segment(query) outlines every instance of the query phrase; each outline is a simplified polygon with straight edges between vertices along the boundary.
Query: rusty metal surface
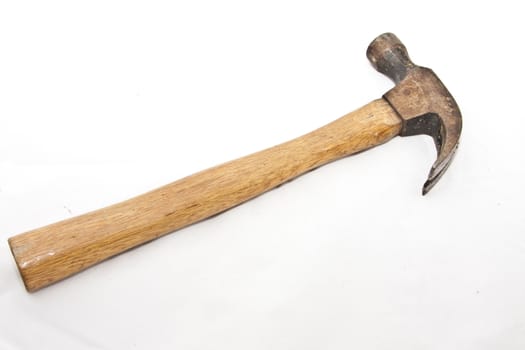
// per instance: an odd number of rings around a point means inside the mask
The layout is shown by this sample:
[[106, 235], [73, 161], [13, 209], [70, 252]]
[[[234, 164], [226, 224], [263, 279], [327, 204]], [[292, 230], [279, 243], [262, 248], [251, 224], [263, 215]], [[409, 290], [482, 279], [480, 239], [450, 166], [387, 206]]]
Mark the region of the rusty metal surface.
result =
[[458, 106], [451, 94], [433, 71], [427, 68], [415, 65], [409, 58], [406, 48], [393, 33], [385, 33], [375, 39], [370, 45], [367, 51], [367, 56], [376, 70], [386, 75], [396, 83], [395, 87], [386, 93], [383, 97], [396, 111], [403, 121], [403, 125], [400, 136], [408, 136], [424, 134], [432, 137], [437, 148], [437, 158], [431, 169], [422, 191], [424, 196], [437, 182], [448, 168], [458, 147], [462, 126], [462, 117]]

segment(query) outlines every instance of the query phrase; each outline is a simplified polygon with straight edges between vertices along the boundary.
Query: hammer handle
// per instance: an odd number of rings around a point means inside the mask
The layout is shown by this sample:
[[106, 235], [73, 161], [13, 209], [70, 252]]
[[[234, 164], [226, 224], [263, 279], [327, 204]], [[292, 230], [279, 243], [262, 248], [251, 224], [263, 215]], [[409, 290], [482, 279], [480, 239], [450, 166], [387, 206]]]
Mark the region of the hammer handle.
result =
[[380, 98], [329, 124], [303, 136], [282, 144], [200, 172], [139, 196], [114, 205], [9, 238], [9, 244], [27, 290], [31, 292], [63, 279], [101, 261], [156, 238], [224, 211], [263, 193], [310, 170], [332, 161], [383, 143], [400, 134], [401, 120], [387, 102]]

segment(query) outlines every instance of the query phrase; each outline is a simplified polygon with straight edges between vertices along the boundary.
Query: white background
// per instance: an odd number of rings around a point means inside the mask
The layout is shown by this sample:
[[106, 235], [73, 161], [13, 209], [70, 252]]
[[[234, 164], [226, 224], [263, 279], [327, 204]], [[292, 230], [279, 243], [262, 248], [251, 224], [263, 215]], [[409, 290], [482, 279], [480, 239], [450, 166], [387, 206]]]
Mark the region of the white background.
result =
[[[525, 349], [525, 217], [522, 203], [524, 195], [523, 26], [518, 2], [414, 1], [311, 2], [267, 1], [256, 4], [243, 1], [210, 1], [176, 2], [106, 1], [4, 1], [0, 3], [0, 349], [511, 349]], [[310, 131], [382, 95], [393, 83], [373, 70], [364, 56], [369, 41], [388, 30], [402, 38], [415, 62], [433, 68], [454, 95], [463, 113], [464, 128], [459, 151], [447, 174], [426, 198], [419, 194], [436, 152], [428, 137], [397, 138], [383, 146], [331, 164], [219, 216], [167, 236], [31, 295], [25, 292], [10, 253], [7, 237], [123, 200], [202, 169], [271, 146]]]

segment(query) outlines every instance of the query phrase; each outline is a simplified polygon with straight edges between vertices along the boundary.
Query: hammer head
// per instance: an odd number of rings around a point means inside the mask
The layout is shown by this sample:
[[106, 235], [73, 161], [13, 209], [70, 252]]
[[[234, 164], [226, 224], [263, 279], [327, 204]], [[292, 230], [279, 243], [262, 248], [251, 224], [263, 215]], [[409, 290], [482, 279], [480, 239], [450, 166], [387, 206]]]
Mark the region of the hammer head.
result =
[[393, 33], [385, 33], [376, 38], [368, 47], [367, 56], [375, 69], [389, 77], [397, 85], [386, 93], [383, 97], [401, 117], [403, 124], [400, 135], [405, 136], [424, 134], [431, 136], [434, 140], [437, 151], [437, 159], [431, 169], [422, 191], [424, 196], [434, 186], [444, 173], [450, 164], [457, 149], [462, 127], [462, 119], [460, 111], [454, 99], [440, 80], [431, 69], [415, 65], [409, 58], [406, 48]]

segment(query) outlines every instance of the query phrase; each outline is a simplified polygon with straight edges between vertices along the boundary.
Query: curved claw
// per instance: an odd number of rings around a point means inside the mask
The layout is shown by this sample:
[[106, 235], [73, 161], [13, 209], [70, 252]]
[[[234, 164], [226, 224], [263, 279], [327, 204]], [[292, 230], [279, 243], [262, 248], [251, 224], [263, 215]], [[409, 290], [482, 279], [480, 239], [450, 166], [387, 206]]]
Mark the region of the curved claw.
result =
[[444, 159], [439, 159], [443, 157], [439, 157], [433, 165], [429, 173], [428, 177], [423, 186], [422, 191], [422, 195], [425, 195], [431, 190], [448, 168], [452, 161], [455, 155], [457, 149], [459, 145], [457, 142], [454, 148]]

